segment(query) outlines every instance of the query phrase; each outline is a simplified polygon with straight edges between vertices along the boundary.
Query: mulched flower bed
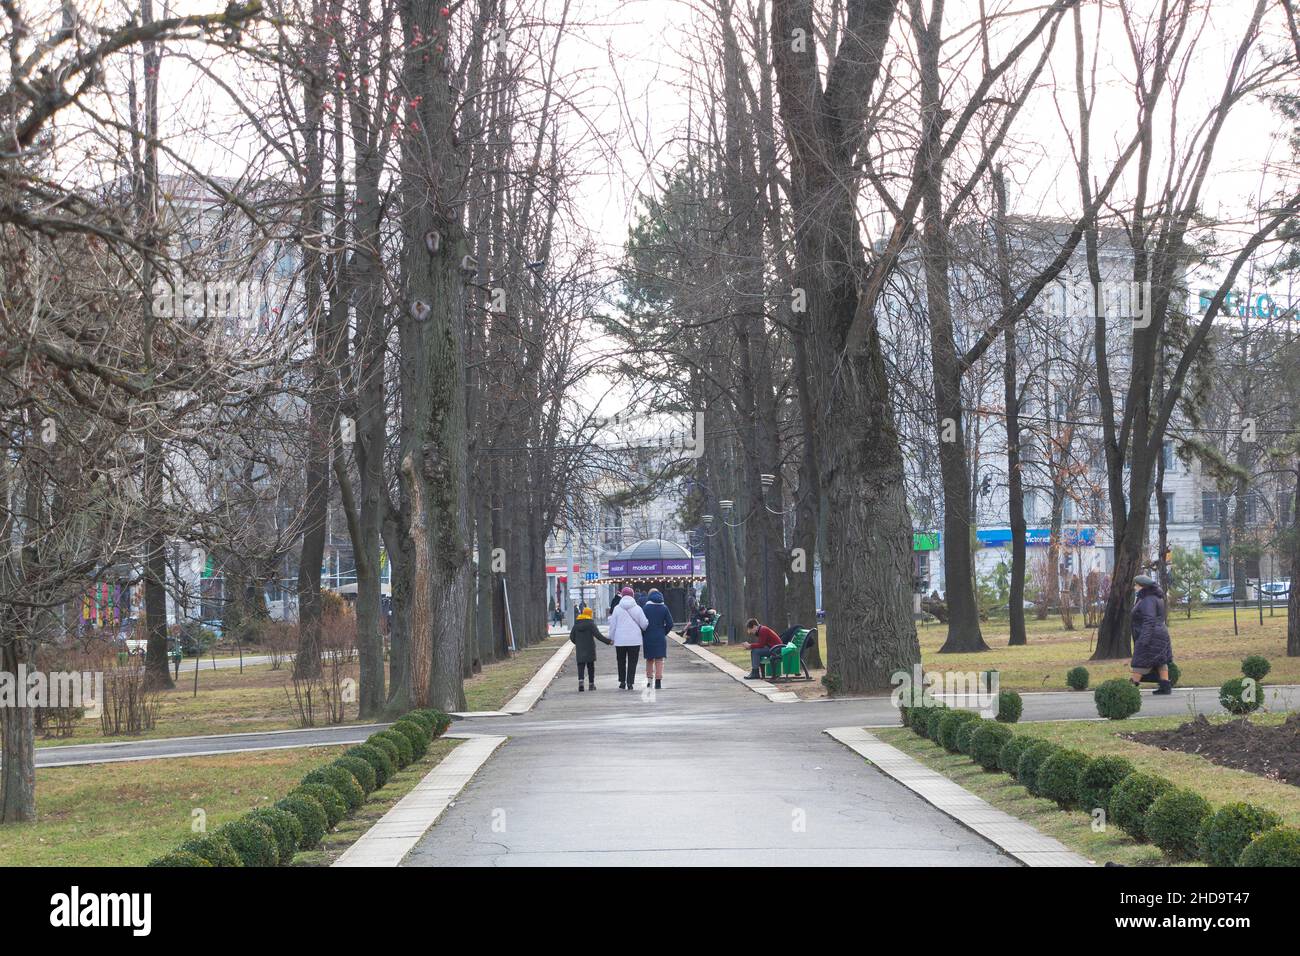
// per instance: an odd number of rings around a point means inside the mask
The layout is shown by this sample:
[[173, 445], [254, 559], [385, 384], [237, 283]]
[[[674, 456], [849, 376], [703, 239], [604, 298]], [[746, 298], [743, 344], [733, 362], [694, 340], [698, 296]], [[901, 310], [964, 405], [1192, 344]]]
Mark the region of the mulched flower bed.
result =
[[1277, 780], [1300, 787], [1300, 714], [1291, 714], [1282, 725], [1262, 726], [1250, 723], [1246, 718], [1212, 725], [1203, 714], [1173, 730], [1136, 732], [1120, 735], [1127, 739], [1169, 750], [1174, 750], [1199, 755], [1219, 765], [1249, 771], [1270, 779]]

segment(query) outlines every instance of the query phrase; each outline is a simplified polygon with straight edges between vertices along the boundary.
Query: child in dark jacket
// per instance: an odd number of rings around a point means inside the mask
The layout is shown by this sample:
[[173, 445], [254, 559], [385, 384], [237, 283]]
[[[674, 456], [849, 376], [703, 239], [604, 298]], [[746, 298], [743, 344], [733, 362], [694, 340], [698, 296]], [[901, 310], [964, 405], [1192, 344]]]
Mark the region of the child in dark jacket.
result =
[[596, 658], [595, 640], [599, 640], [607, 645], [613, 644], [611, 640], [603, 635], [595, 625], [592, 610], [584, 607], [579, 613], [570, 633], [570, 640], [576, 645], [576, 657], [578, 668], [579, 692], [584, 692], [584, 676], [589, 677], [591, 690], [596, 690], [594, 678], [594, 665]]

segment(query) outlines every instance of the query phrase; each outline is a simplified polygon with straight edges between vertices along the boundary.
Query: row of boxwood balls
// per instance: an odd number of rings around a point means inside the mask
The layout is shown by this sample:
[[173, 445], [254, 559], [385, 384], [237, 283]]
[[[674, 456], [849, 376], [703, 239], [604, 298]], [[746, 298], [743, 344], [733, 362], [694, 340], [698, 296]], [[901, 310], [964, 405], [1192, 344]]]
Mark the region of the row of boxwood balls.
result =
[[316, 848], [325, 834], [361, 806], [369, 794], [385, 785], [397, 772], [424, 755], [433, 739], [443, 734], [452, 721], [449, 715], [434, 709], [412, 710], [386, 730], [375, 733], [362, 744], [350, 748], [334, 762], [309, 772], [295, 790], [271, 807], [258, 808], [208, 834], [199, 835], [186, 840], [171, 853], [151, 861], [150, 866], [267, 866], [288, 865], [296, 852]]
[[[1246, 715], [1257, 709], [1263, 702], [1262, 680], [1271, 670], [1271, 663], [1261, 655], [1250, 655], [1241, 662], [1243, 676], [1231, 678], [1220, 686], [1219, 699], [1225, 710], [1236, 715]], [[1104, 682], [1095, 689], [1094, 697], [1099, 715], [1112, 720], [1126, 719], [1141, 709], [1141, 692], [1128, 678], [1117, 678]], [[1067, 681], [1072, 688], [1078, 690], [1086, 689], [1090, 678], [1085, 667], [1075, 667], [1067, 675]], [[1169, 663], [1170, 684], [1176, 685], [1179, 677], [1177, 665]]]
[[901, 708], [903, 723], [919, 736], [937, 743], [950, 752], [967, 754], [987, 771], [1008, 773], [1032, 794], [1055, 801], [1063, 809], [1104, 810], [1106, 824], [1114, 824], [1139, 842], [1151, 842], [1173, 860], [1200, 860], [1212, 866], [1300, 866], [1300, 828], [1282, 826], [1282, 819], [1272, 811], [1245, 803], [1233, 803], [1215, 809], [1197, 792], [1179, 788], [1165, 778], [1139, 771], [1128, 761], [1118, 756], [1093, 757], [1026, 734], [1016, 734], [1001, 721], [982, 719], [977, 713], [933, 705]]

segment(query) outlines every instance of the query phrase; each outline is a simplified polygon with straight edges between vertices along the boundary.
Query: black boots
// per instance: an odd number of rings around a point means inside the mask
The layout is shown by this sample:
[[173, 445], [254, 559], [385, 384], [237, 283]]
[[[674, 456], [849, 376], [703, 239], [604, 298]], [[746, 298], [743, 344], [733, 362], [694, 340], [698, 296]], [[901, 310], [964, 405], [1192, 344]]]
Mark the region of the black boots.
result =
[[1153, 692], [1153, 696], [1166, 695], [1172, 695], [1172, 688], [1171, 681], [1167, 680], [1160, 680], [1158, 689]]
[[578, 688], [578, 692], [584, 692], [585, 688], [583, 682], [580, 681], [579, 684]]
[[656, 679], [654, 685], [656, 690], [661, 689], [661, 679]]
[[756, 670], [752, 670], [747, 676], [746, 674], [746, 679], [754, 680], [761, 679], [761, 674]]

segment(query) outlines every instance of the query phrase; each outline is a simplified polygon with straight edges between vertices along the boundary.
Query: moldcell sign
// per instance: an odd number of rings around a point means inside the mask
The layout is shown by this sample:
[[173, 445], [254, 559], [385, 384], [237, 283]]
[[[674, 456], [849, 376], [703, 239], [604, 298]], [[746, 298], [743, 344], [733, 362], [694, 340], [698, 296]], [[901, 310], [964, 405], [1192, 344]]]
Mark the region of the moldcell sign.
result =
[[609, 562], [608, 572], [610, 576], [645, 577], [690, 575], [694, 573], [694, 563], [691, 557], [684, 558], [615, 560]]

